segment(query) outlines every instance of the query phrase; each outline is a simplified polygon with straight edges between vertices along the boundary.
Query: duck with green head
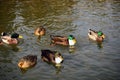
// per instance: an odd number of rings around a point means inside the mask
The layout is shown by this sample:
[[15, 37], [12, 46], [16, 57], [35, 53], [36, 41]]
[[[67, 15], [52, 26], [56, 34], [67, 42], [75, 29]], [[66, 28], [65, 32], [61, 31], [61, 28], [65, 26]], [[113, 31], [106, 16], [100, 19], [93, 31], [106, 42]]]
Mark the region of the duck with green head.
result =
[[1, 39], [3, 43], [10, 44], [18, 44], [18, 38], [24, 38], [22, 36], [17, 33], [12, 33], [14, 34], [9, 35], [5, 32], [2, 32], [1, 35]]
[[55, 66], [61, 65], [59, 64], [63, 62], [63, 58], [61, 54], [60, 53], [56, 51], [52, 51], [47, 49], [43, 50], [41, 50], [41, 59], [46, 62], [55, 64]]
[[52, 35], [50, 36], [51, 38], [51, 43], [54, 44], [62, 45], [67, 46], [74, 46], [76, 44], [76, 40], [73, 35], [69, 35], [68, 37], [62, 36], [56, 36]]
[[92, 41], [102, 42], [105, 38], [105, 36], [102, 31], [95, 31], [91, 29], [89, 29], [88, 35], [89, 39], [94, 40]]

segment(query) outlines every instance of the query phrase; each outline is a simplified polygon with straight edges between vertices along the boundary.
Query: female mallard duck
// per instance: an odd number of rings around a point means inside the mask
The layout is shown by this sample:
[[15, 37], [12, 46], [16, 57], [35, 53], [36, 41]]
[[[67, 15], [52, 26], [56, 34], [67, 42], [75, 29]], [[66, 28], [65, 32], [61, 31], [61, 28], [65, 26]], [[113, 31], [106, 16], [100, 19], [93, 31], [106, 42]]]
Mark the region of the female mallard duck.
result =
[[23, 59], [22, 57], [18, 63], [18, 65], [21, 69], [25, 69], [35, 66], [35, 65], [37, 62], [37, 56], [35, 55], [26, 55], [28, 56], [24, 56]]
[[42, 54], [41, 55], [42, 60], [48, 62], [48, 63], [59, 64], [63, 62], [63, 58], [60, 53], [56, 51], [46, 50], [41, 50]]
[[23, 37], [18, 34], [19, 33], [14, 33], [10, 35], [6, 34], [8, 33], [2, 32], [1, 34], [1, 38], [2, 42], [3, 42], [7, 44], [18, 44], [18, 38], [22, 38]]
[[88, 37], [92, 40], [99, 42], [102, 42], [104, 40], [105, 36], [103, 33], [104, 32], [99, 31], [95, 31], [91, 29], [89, 29]]
[[65, 46], [69, 46], [67, 45], [71, 46], [74, 46], [76, 44], [76, 40], [73, 35], [69, 35], [68, 38], [63, 36], [55, 36], [51, 35], [50, 38], [51, 36], [51, 43], [56, 44], [64, 45]]
[[45, 28], [41, 26], [37, 28], [36, 28], [34, 32], [34, 34], [38, 36], [42, 36], [45, 35], [46, 30], [45, 29]]

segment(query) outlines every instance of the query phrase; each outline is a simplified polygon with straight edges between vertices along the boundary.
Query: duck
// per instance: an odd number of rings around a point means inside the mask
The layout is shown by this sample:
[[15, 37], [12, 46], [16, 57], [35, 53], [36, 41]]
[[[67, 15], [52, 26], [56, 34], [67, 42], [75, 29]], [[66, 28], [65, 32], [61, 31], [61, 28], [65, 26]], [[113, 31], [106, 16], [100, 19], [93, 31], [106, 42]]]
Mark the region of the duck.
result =
[[45, 35], [46, 31], [44, 27], [42, 26], [38, 27], [37, 27], [34, 32], [34, 34], [38, 36], [42, 36]]
[[24, 38], [22, 36], [17, 33], [13, 33], [10, 35], [9, 36], [6, 32], [2, 32], [1, 35], [1, 39], [3, 43], [10, 44], [18, 44], [19, 40], [18, 42], [18, 38]]
[[97, 31], [90, 29], [89, 30], [88, 35], [89, 39], [94, 40], [92, 41], [103, 42], [105, 38], [105, 37], [104, 33], [101, 31]]
[[18, 65], [18, 67], [22, 69], [27, 69], [36, 65], [37, 61], [37, 56], [35, 55], [28, 55], [23, 57], [19, 60]]
[[72, 35], [67, 36], [69, 37], [61, 36], [50, 35], [51, 39], [51, 44], [55, 44], [67, 46], [74, 46], [76, 44], [76, 40], [74, 36]]
[[41, 50], [41, 57], [42, 61], [45, 61], [46, 62], [55, 64], [56, 66], [61, 63], [63, 62], [63, 56], [57, 51], [53, 51], [46, 49], [45, 50]]
[[9, 36], [6, 32], [2, 32], [1, 35], [1, 39], [3, 43], [10, 44], [18, 44], [19, 40], [18, 42], [18, 38], [24, 38], [22, 36], [17, 33], [13, 33], [10, 35]]

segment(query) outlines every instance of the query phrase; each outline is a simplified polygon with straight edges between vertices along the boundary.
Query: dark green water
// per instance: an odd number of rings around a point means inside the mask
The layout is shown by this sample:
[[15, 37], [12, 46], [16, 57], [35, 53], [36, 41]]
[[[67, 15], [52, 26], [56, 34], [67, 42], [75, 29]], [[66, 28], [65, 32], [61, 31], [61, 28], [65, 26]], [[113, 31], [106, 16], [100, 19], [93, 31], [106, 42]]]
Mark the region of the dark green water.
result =
[[[7, 45], [0, 46], [0, 80], [120, 80], [120, 1], [118, 0], [0, 0], [0, 33], [4, 31], [7, 32], [17, 32], [22, 35], [23, 35], [23, 39], [17, 46], [13, 46]], [[52, 47], [48, 44], [50, 44], [50, 39], [49, 35], [51, 34], [62, 35], [69, 36], [67, 35], [72, 34], [76, 37], [77, 41], [76, 47], [74, 52], [73, 53], [69, 53], [69, 49], [67, 47], [59, 46], [54, 46]], [[42, 61], [41, 60], [41, 49], [47, 49], [60, 51], [64, 58], [64, 61], [60, 70]], [[29, 54], [34, 54], [38, 56], [38, 62], [36, 66], [30, 69], [24, 73], [18, 68], [17, 64], [20, 58]], [[105, 33], [106, 37], [105, 41], [102, 43], [103, 48], [99, 48], [94, 42], [88, 40], [87, 34], [89, 28], [97, 30], [101, 30]], [[42, 24], [45, 28], [46, 28], [47, 32], [45, 36], [43, 36], [40, 41], [37, 38], [34, 34], [34, 29]]]

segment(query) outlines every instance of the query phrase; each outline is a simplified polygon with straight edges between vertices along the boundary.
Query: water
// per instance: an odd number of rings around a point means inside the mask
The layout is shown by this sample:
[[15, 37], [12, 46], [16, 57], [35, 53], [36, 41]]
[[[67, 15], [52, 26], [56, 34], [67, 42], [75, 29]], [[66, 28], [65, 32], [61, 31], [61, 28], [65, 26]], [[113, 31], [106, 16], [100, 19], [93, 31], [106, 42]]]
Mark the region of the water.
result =
[[[28, 0], [24, 1], [20, 0], [12, 0], [6, 1], [0, 0], [0, 33], [4, 31], [11, 33], [12, 32], [17, 32], [23, 36], [24, 37], [21, 41], [17, 46], [13, 46], [7, 45], [0, 46], [0, 79], [3, 80], [120, 80], [120, 40], [120, 26], [120, 1], [118, 0], [42, 0], [38, 1], [34, 0]], [[50, 44], [50, 39], [49, 35], [51, 34], [62, 35], [69, 36], [67, 35], [72, 34], [76, 37], [77, 41], [76, 47], [74, 52], [70, 53], [68, 47], [60, 46], [55, 46], [51, 47]], [[60, 51], [64, 58], [64, 63], [63, 61], [62, 66], [59, 70], [53, 66], [41, 61], [41, 49], [47, 49]], [[38, 56], [38, 62], [36, 66], [30, 69], [25, 72], [23, 72], [18, 68], [17, 64], [20, 58], [29, 54], [34, 54]], [[87, 36], [88, 30], [89, 28], [97, 30], [101, 30], [105, 33], [106, 37], [105, 41], [103, 43], [101, 48], [95, 43], [89, 40]], [[38, 41], [37, 36], [34, 35], [34, 29], [39, 26], [40, 26], [42, 25], [46, 28], [47, 32], [45, 36], [44, 36], [39, 40]]]

